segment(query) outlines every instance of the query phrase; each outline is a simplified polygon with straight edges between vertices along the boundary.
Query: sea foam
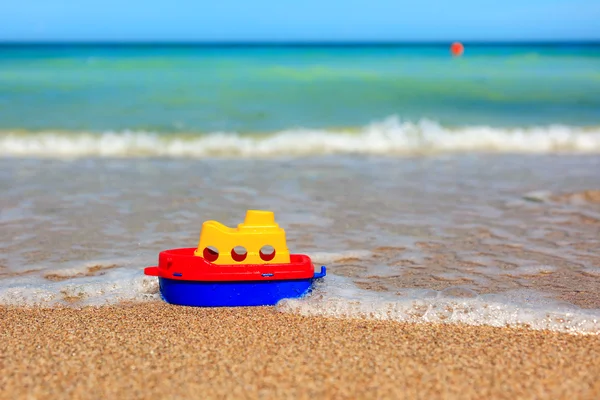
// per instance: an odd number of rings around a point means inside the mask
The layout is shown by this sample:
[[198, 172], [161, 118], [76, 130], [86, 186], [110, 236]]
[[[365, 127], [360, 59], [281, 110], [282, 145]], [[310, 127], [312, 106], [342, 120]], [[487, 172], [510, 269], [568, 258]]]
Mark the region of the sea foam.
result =
[[218, 132], [203, 134], [160, 134], [151, 132], [131, 131], [95, 133], [85, 132], [19, 132], [5, 131], [0, 134], [0, 156], [27, 156], [61, 158], [86, 157], [188, 157], [193, 158], [216, 157], [252, 157], [295, 156], [323, 154], [397, 154], [404, 155], [477, 151], [481, 152], [518, 153], [548, 153], [559, 152], [600, 153], [600, 127], [578, 127], [557, 125], [525, 128], [500, 128], [485, 126], [445, 127], [433, 121], [423, 120], [416, 123], [401, 120], [395, 116], [368, 125], [360, 129], [332, 130], [304, 129], [300, 128], [259, 135]]
[[101, 276], [87, 276], [59, 281], [49, 281], [38, 275], [32, 276], [25, 276], [3, 279], [0, 288], [0, 304], [15, 306], [34, 306], [44, 308], [49, 308], [57, 306], [98, 306], [116, 304], [121, 302], [155, 300], [161, 299], [158, 293], [158, 282], [155, 277], [145, 276], [139, 269], [117, 268]]
[[[330, 272], [325, 279], [317, 281], [312, 292], [300, 299], [285, 299], [276, 306], [277, 311], [303, 315], [420, 323], [441, 323], [475, 325], [524, 327], [537, 330], [548, 330], [576, 334], [600, 334], [600, 310], [587, 310], [568, 303], [552, 299], [543, 294], [530, 290], [513, 290], [498, 294], [479, 294], [467, 287], [457, 286], [438, 291], [429, 289], [407, 288], [384, 292], [361, 289], [349, 278], [336, 275]], [[79, 307], [86, 306], [100, 306], [132, 301], [139, 302], [160, 300], [157, 278], [143, 275], [141, 270], [134, 268], [117, 268], [108, 270], [100, 276], [81, 276], [52, 282], [39, 274], [3, 278], [0, 288], [0, 305], [54, 307], [58, 305]], [[74, 270], [60, 272], [73, 274]], [[341, 254], [330, 257], [337, 259]]]
[[327, 278], [316, 284], [312, 293], [304, 299], [283, 299], [277, 306], [278, 311], [310, 316], [319, 316], [421, 323], [438, 323], [493, 326], [498, 327], [525, 327], [536, 330], [548, 330], [576, 334], [600, 334], [600, 310], [586, 310], [573, 305], [548, 298], [543, 294], [532, 291], [510, 291], [500, 294], [488, 294], [480, 295], [467, 288], [459, 287], [450, 287], [441, 291], [425, 289], [406, 289], [395, 292], [377, 292], [360, 289], [348, 278], [329, 274]]

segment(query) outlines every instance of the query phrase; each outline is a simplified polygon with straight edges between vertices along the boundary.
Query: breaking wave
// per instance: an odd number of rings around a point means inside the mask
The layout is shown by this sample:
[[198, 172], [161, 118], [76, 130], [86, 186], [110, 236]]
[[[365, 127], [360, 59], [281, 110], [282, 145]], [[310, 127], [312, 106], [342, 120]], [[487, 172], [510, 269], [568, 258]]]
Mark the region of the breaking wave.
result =
[[283, 299], [276, 307], [279, 311], [308, 316], [318, 316], [423, 323], [431, 322], [451, 324], [523, 327], [535, 330], [548, 330], [574, 334], [600, 335], [600, 309], [583, 309], [570, 304], [550, 299], [539, 293], [517, 290], [500, 294], [490, 294], [480, 295], [467, 288], [453, 287], [440, 291], [424, 289], [403, 289], [402, 293], [380, 292], [372, 292], [358, 288], [350, 279], [328, 273], [327, 278], [316, 284], [312, 294], [302, 299]]
[[561, 152], [600, 153], [600, 127], [580, 127], [556, 125], [524, 128], [500, 128], [485, 126], [473, 126], [449, 128], [432, 121], [404, 122], [394, 116], [382, 121], [370, 124], [360, 129], [323, 130], [297, 128], [266, 134], [243, 134], [223, 132], [216, 132], [205, 134], [164, 134], [140, 131], [106, 132], [102, 133], [45, 131], [41, 132], [24, 132], [8, 131], [0, 132], [0, 156], [29, 156], [59, 158], [88, 157], [187, 157], [194, 158], [217, 157], [254, 157], [295, 156], [325, 154], [390, 154], [407, 155], [464, 152], [529, 153], [556, 153]]

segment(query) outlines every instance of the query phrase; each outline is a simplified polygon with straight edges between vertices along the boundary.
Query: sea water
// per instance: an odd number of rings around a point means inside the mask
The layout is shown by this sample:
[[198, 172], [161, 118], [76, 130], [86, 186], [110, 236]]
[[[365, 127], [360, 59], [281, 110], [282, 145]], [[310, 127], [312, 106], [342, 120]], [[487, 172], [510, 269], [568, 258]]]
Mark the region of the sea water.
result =
[[243, 220], [246, 209], [271, 209], [287, 233], [289, 250], [310, 255], [316, 265], [327, 265], [328, 275], [306, 299], [283, 301], [276, 309], [300, 314], [426, 322], [525, 326], [571, 332], [600, 334], [600, 167], [600, 45], [467, 47], [465, 57], [451, 58], [444, 46], [242, 47], [194, 46], [3, 46], [0, 54], [0, 305], [79, 306], [159, 299], [156, 278], [142, 275], [144, 266], [156, 265], [159, 250], [196, 246], [202, 222], [213, 218], [233, 227]]

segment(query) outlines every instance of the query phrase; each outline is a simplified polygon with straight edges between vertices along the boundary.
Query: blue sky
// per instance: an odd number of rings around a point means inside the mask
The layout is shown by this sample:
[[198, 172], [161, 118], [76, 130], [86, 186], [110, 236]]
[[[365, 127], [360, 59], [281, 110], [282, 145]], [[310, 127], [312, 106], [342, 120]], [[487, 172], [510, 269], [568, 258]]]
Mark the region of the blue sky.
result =
[[235, 41], [326, 40], [515, 40], [600, 39], [600, 0], [414, 0], [410, 1], [388, 0], [143, 0], [5, 0], [0, 8], [0, 40], [75, 40], [79, 41], [102, 40], [156, 40], [199, 41], [231, 40]]

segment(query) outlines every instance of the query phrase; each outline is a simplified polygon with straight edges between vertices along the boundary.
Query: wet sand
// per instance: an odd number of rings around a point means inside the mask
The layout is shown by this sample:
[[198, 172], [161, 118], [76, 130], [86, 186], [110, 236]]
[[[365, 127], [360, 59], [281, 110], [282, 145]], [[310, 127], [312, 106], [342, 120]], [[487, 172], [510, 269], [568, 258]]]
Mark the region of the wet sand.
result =
[[545, 297], [591, 310], [600, 309], [600, 295], [597, 290], [600, 273], [600, 157], [596, 155], [470, 155], [415, 157], [326, 156], [285, 159], [196, 160], [192, 159], [121, 159], [97, 158], [76, 160], [0, 159], [0, 187], [6, 187], [0, 202], [0, 304], [19, 304], [75, 302], [86, 305], [142, 300], [156, 293], [156, 282], [140, 275], [143, 267], [155, 264], [159, 250], [196, 246], [203, 221], [216, 220], [234, 228], [250, 208], [272, 210], [285, 233], [290, 251], [311, 255], [315, 264], [326, 265], [330, 273], [348, 278], [361, 289], [395, 294], [408, 288], [440, 291], [460, 286], [480, 295], [505, 293], [507, 297]]
[[101, 399], [124, 398], [394, 398], [512, 398], [591, 399], [600, 398], [600, 337], [572, 335], [520, 329], [384, 322], [303, 317], [276, 312], [273, 308], [203, 309], [171, 306], [160, 302], [94, 308], [0, 308], [0, 398], [78, 398]]

